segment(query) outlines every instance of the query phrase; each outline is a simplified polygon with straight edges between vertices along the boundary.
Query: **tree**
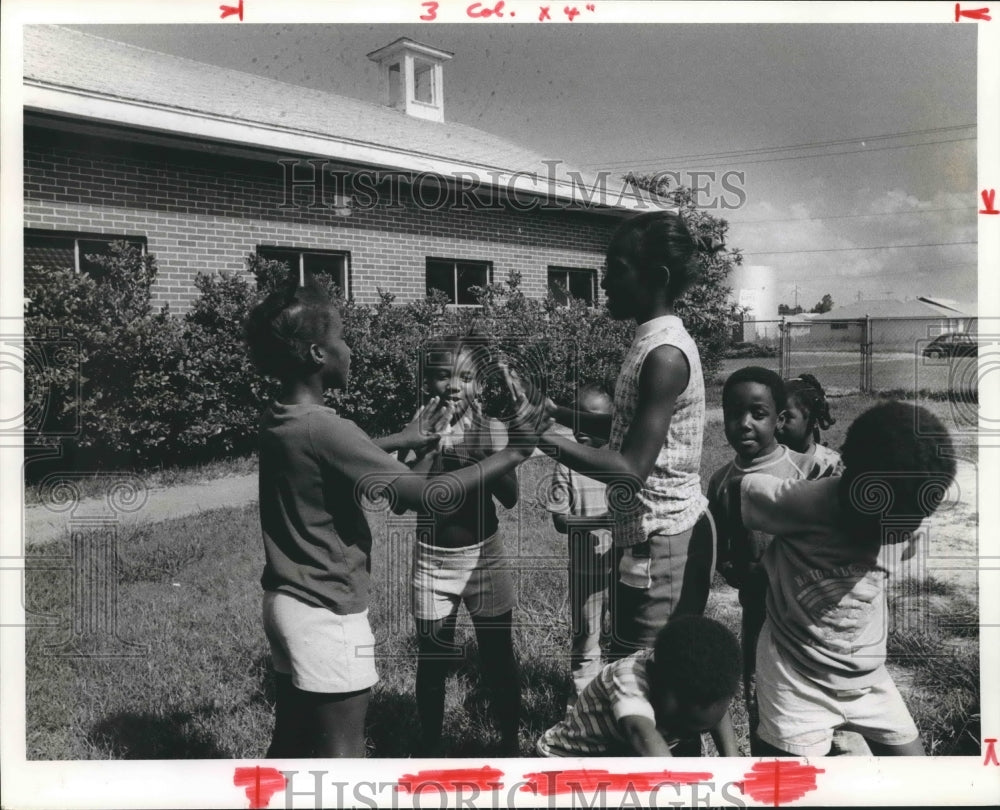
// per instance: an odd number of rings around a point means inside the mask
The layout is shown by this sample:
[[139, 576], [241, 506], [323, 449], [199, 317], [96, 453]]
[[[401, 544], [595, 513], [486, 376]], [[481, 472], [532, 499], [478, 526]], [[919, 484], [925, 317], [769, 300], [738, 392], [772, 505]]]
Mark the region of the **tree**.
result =
[[695, 194], [689, 186], [670, 189], [668, 177], [664, 174], [640, 175], [629, 173], [624, 179], [628, 183], [664, 198], [677, 207], [692, 234], [702, 246], [697, 255], [700, 277], [676, 303], [676, 310], [698, 346], [705, 373], [716, 371], [731, 340], [733, 327], [739, 323], [742, 311], [733, 301], [729, 278], [732, 270], [742, 264], [743, 258], [739, 250], [725, 248], [725, 237], [729, 228], [728, 222], [709, 213], [695, 205]]
[[778, 315], [796, 315], [800, 314], [804, 311], [801, 305], [797, 305], [793, 307], [786, 304], [779, 304], [778, 309]]
[[822, 314], [830, 311], [833, 307], [834, 302], [830, 294], [824, 294], [823, 298], [809, 311], [812, 313], [817, 313]]

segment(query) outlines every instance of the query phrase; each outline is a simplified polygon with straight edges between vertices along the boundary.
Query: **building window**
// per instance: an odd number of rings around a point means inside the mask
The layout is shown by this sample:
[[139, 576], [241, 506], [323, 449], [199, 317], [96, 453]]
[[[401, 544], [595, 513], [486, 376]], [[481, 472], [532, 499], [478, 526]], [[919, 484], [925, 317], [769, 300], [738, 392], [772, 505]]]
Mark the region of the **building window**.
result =
[[304, 285], [309, 280], [325, 280], [334, 282], [345, 297], [350, 297], [350, 253], [342, 251], [303, 250], [294, 248], [284, 248], [264, 246], [257, 246], [257, 255], [264, 259], [285, 262], [300, 285]]
[[851, 324], [847, 323], [839, 323], [835, 322], [830, 324], [830, 330], [847, 330]]
[[472, 291], [472, 287], [484, 287], [491, 282], [492, 267], [490, 262], [430, 258], [426, 259], [426, 289], [428, 294], [437, 289], [447, 295], [450, 304], [462, 306], [477, 305], [477, 301]]
[[436, 104], [436, 100], [434, 96], [434, 67], [433, 63], [415, 59], [414, 62], [414, 99], [422, 103], [429, 104]]
[[24, 276], [26, 285], [40, 273], [60, 269], [71, 269], [78, 273], [86, 273], [98, 279], [104, 274], [104, 268], [93, 258], [111, 255], [111, 242], [126, 241], [146, 253], [146, 239], [142, 237], [118, 235], [94, 234], [26, 229], [24, 233]]
[[590, 269], [548, 266], [548, 291], [559, 305], [568, 305], [569, 296], [585, 301], [588, 306], [595, 306], [597, 274], [596, 270]]

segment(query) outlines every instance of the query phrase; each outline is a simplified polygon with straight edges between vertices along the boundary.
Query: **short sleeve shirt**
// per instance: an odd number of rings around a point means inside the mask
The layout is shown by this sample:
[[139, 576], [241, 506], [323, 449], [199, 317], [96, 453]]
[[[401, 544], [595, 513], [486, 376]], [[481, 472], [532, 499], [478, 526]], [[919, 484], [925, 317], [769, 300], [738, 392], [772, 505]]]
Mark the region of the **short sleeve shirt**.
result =
[[[647, 670], [653, 651], [646, 649], [605, 666], [599, 675], [583, 689], [563, 720], [545, 732], [542, 738], [542, 746], [562, 756], [592, 756], [610, 753], [619, 754], [627, 743], [619, 728], [619, 720], [629, 716], [642, 716], [656, 723], [655, 711], [650, 700], [650, 688]], [[657, 728], [668, 744], [675, 745], [679, 737], [668, 730]]]
[[886, 655], [886, 569], [879, 556], [879, 549], [869, 550], [846, 534], [837, 494], [839, 478], [829, 477], [813, 481], [783, 480], [764, 474], [745, 475], [741, 483], [743, 521], [748, 529], [756, 529], [776, 535], [762, 559], [768, 576], [767, 615], [777, 644], [803, 672], [836, 689], [861, 689], [872, 685], [884, 676], [882, 669]]
[[319, 405], [288, 405], [273, 403], [262, 417], [259, 445], [259, 505], [265, 552], [265, 566], [261, 581], [264, 590], [284, 592], [316, 606], [325, 607], [341, 615], [363, 612], [368, 606], [372, 536], [366, 517], [359, 485], [381, 475], [386, 482], [408, 472], [407, 467], [376, 446], [356, 424], [337, 415], [332, 409]]
[[[729, 515], [729, 487], [732, 481], [741, 479], [747, 474], [761, 472], [783, 479], [811, 479], [821, 477], [824, 468], [814, 457], [793, 451], [783, 445], [778, 445], [773, 452], [755, 459], [746, 466], [740, 464], [739, 459], [735, 459], [716, 471], [709, 480], [707, 496], [719, 536], [719, 546], [720, 562], [733, 561], [732, 557], [739, 552], [734, 543], [734, 534], [742, 528], [738, 526], [738, 516]], [[771, 535], [758, 531], [747, 531], [747, 547], [744, 551], [748, 558], [744, 562], [754, 563], [759, 561], [771, 540]]]

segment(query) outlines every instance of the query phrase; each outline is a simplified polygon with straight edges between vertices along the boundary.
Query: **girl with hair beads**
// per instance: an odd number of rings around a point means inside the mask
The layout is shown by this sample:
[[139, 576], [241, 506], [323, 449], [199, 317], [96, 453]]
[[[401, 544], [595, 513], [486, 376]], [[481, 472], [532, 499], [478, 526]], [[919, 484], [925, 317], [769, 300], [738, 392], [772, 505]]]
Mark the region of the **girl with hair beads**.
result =
[[[265, 555], [263, 576], [263, 621], [276, 677], [275, 725], [268, 758], [365, 756], [364, 725], [371, 687], [378, 681], [368, 614], [372, 537], [360, 499], [367, 493], [383, 496], [397, 513], [422, 506], [432, 482], [415, 474], [385, 451], [428, 448], [438, 442], [415, 421], [402, 432], [377, 440], [324, 404], [324, 390], [347, 387], [351, 353], [344, 340], [341, 315], [324, 291], [313, 285], [276, 291], [253, 309], [245, 327], [251, 356], [258, 369], [281, 380], [281, 391], [262, 416], [259, 443], [259, 505]], [[531, 452], [537, 440], [539, 409], [520, 408], [509, 428], [518, 441], [474, 465], [450, 473], [459, 508], [515, 469]]]
[[840, 474], [843, 467], [839, 453], [820, 442], [820, 430], [828, 430], [836, 421], [831, 414], [824, 390], [815, 376], [805, 373], [785, 382], [787, 405], [783, 413], [784, 418], [777, 430], [778, 440], [792, 450], [809, 456], [822, 467], [817, 477]]

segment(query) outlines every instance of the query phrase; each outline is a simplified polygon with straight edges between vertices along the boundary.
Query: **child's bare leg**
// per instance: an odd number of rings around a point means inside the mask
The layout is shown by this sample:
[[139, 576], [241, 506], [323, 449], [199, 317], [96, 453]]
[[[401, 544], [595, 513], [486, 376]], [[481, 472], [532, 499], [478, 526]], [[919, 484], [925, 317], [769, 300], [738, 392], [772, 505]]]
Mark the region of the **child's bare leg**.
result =
[[892, 745], [881, 743], [865, 738], [872, 753], [876, 756], [925, 756], [925, 752], [920, 738], [918, 737], [911, 742], [903, 744]]
[[512, 629], [512, 610], [495, 617], [471, 616], [477, 636], [482, 675], [491, 695], [491, 709], [500, 731], [502, 756], [516, 756], [518, 752], [518, 729], [521, 700], [521, 694], [519, 670], [513, 646]]
[[313, 719], [313, 757], [352, 757], [363, 758], [365, 754], [364, 724], [370, 696], [370, 688], [356, 692], [339, 694], [307, 693], [310, 697], [304, 702]]
[[421, 726], [422, 743], [420, 753], [424, 756], [435, 756], [440, 754], [445, 695], [445, 684], [449, 667], [461, 658], [461, 651], [454, 643], [457, 607], [452, 613], [440, 620], [428, 620], [416, 619], [418, 654], [416, 681], [416, 697], [418, 714]]
[[302, 730], [299, 726], [302, 714], [298, 704], [298, 691], [292, 685], [291, 675], [283, 673], [276, 673], [275, 724], [271, 742], [266, 754], [266, 758], [291, 758], [308, 755], [302, 746]]

